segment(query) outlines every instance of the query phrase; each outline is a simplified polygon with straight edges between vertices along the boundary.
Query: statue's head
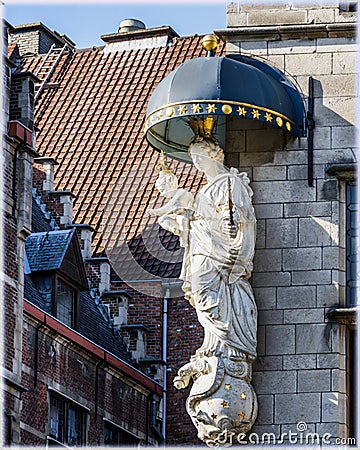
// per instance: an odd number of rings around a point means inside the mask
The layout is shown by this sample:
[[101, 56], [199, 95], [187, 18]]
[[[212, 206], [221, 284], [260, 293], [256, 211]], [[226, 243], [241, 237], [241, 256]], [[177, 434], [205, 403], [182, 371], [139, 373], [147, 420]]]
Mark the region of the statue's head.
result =
[[215, 165], [222, 165], [224, 161], [224, 153], [222, 147], [213, 140], [209, 138], [205, 138], [200, 136], [196, 136], [191, 143], [189, 147], [189, 153], [195, 166], [197, 169], [206, 173], [208, 168]]
[[159, 191], [161, 195], [165, 195], [177, 189], [178, 189], [178, 180], [175, 174], [173, 173], [166, 172], [160, 171], [160, 172], [155, 184], [156, 187]]

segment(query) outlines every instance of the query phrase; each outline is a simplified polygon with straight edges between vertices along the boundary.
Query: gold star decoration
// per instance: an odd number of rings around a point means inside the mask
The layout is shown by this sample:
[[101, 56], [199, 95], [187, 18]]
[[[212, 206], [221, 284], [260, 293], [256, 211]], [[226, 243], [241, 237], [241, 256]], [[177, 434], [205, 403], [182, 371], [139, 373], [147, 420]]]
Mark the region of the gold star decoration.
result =
[[225, 389], [229, 391], [231, 389], [231, 385], [229, 384], [225, 384]]
[[151, 115], [149, 119], [150, 124], [153, 124], [154, 122], [154, 115]]
[[246, 395], [243, 391], [243, 394], [242, 392], [240, 396], [241, 398], [242, 399], [246, 399]]
[[162, 113], [160, 110], [157, 114], [157, 118], [159, 121], [162, 117]]
[[178, 107], [178, 113], [181, 114], [185, 114], [187, 111], [187, 109], [185, 105], [182, 105]]
[[193, 104], [191, 108], [194, 113], [199, 113], [201, 110], [202, 109], [200, 104]]
[[251, 113], [252, 114], [254, 119], [257, 118], [255, 119], [259, 119], [260, 115], [259, 111], [255, 109], [253, 109]]
[[238, 112], [240, 116], [245, 116], [247, 112], [245, 108], [244, 107], [240, 107], [237, 109], [237, 113]]
[[217, 419], [218, 415], [217, 417], [217, 414], [213, 413], [211, 416], [213, 420]]
[[223, 400], [223, 403], [222, 401], [221, 405], [224, 409], [225, 407], [229, 407], [229, 403], [225, 400]]
[[210, 397], [207, 401], [209, 405], [213, 403], [212, 397], [211, 399]]
[[265, 118], [267, 122], [271, 122], [273, 119], [272, 115], [270, 113], [266, 112], [265, 117]]
[[209, 114], [210, 113], [214, 113], [217, 109], [215, 105], [216, 104], [209, 104], [206, 108]]
[[245, 413], [243, 412], [242, 412], [237, 415], [241, 418], [239, 419], [243, 419], [245, 417]]

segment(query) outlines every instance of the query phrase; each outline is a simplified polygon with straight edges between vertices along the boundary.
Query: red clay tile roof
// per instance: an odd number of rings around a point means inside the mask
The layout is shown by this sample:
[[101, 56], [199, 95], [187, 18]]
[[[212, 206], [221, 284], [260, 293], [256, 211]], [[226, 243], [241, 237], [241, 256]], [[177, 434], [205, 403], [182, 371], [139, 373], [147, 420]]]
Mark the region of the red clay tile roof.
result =
[[9, 43], [8, 46], [8, 58], [12, 58], [11, 57], [17, 46], [17, 43]]
[[[175, 39], [172, 45], [166, 47], [126, 51], [103, 55], [101, 48], [75, 51], [73, 55], [64, 56], [51, 79], [50, 83], [59, 83], [59, 89], [45, 89], [36, 106], [35, 121], [40, 130], [37, 135], [37, 151], [43, 156], [55, 158], [59, 164], [55, 169], [55, 189], [72, 191], [77, 196], [74, 205], [74, 223], [88, 223], [97, 231], [93, 239], [94, 256], [103, 255], [105, 246], [115, 269], [122, 279], [134, 278], [141, 279], [149, 272], [161, 276], [178, 276], [181, 258], [176, 238], [159, 228], [155, 219], [144, 213], [149, 206], [164, 203], [154, 186], [157, 175], [158, 152], [151, 148], [145, 140], [143, 132], [146, 109], [151, 94], [159, 82], [168, 74], [186, 60], [204, 55], [205, 51], [200, 44], [201, 37], [194, 36]], [[173, 161], [172, 166], [179, 177], [180, 185], [195, 192], [202, 181], [194, 168], [190, 165]], [[40, 57], [25, 60], [24, 69], [34, 71], [41, 61]], [[139, 267], [145, 268], [144, 274]]]

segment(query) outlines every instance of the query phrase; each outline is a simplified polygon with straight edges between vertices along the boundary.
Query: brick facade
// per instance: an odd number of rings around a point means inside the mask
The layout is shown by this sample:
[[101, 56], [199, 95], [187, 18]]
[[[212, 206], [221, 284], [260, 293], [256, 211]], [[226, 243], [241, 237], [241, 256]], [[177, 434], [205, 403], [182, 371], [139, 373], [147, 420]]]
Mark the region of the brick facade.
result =
[[[34, 215], [32, 210], [33, 196], [38, 202], [37, 231], [49, 237], [54, 231], [54, 226], [64, 229], [72, 225], [72, 200], [74, 196], [70, 191], [54, 191], [52, 175], [46, 165], [56, 163], [39, 157], [33, 172], [34, 158], [38, 156], [33, 147], [33, 92], [29, 87], [33, 77], [31, 73], [20, 72], [4, 81], [9, 85], [8, 96], [2, 105], [9, 108], [6, 116], [11, 120], [3, 138], [4, 176], [2, 222], [4, 260], [1, 267], [3, 320], [4, 328], [2, 371], [4, 382], [1, 399], [4, 428], [1, 436], [3, 445], [45, 446], [56, 442], [66, 443], [72, 426], [71, 439], [80, 439], [77, 435], [81, 427], [81, 445], [102, 446], [111, 437], [121, 443], [149, 445], [156, 445], [161, 439], [161, 418], [160, 405], [163, 388], [128, 362], [126, 350], [121, 353], [122, 340], [113, 335], [109, 322], [97, 329], [113, 340], [111, 345], [106, 339], [101, 344], [112, 349], [108, 350], [95, 342], [101, 337], [94, 335], [92, 340], [64, 325], [46, 312], [46, 300], [53, 301], [54, 294], [46, 292], [46, 299], [42, 298], [41, 291], [36, 289], [38, 280], [55, 280], [54, 273], [41, 273], [31, 281], [27, 275], [30, 269], [28, 260], [25, 256], [25, 242], [32, 230]], [[65, 261], [70, 272], [68, 281], [81, 272], [81, 250], [88, 252], [88, 235], [71, 258]], [[81, 418], [81, 424], [71, 422], [70, 411]], [[65, 408], [55, 416], [53, 401]], [[92, 311], [98, 314], [97, 320], [104, 320], [96, 311], [96, 305], [91, 305]], [[79, 225], [79, 239], [87, 226]], [[11, 61], [5, 59], [7, 70], [12, 66]], [[54, 436], [54, 428], [61, 429], [59, 436]], [[85, 319], [90, 313], [83, 307]], [[87, 289], [86, 278], [81, 289]], [[74, 328], [81, 325], [74, 320]]]
[[40, 445], [45, 442], [49, 433], [49, 395], [55, 394], [68, 398], [82, 407], [87, 416], [88, 425], [87, 441], [89, 445], [100, 446], [104, 444], [104, 418], [114, 423], [119, 424], [128, 431], [139, 437], [142, 444], [150, 444], [152, 438], [149, 434], [146, 413], [147, 409], [148, 395], [147, 391], [134, 389], [123, 374], [108, 367], [95, 358], [86, 353], [82, 348], [61, 339], [44, 328], [41, 329], [32, 322], [31, 318], [27, 318], [25, 327], [24, 342], [24, 348], [26, 356], [23, 367], [23, 384], [30, 390], [23, 397], [22, 428], [27, 431], [22, 435], [22, 443], [26, 445]]
[[[1, 267], [2, 289], [2, 299], [4, 331], [3, 373], [5, 381], [4, 386], [4, 407], [3, 412], [7, 425], [7, 431], [4, 437], [4, 442], [20, 442], [19, 420], [21, 409], [21, 396], [24, 391], [21, 372], [23, 324], [22, 318], [24, 291], [24, 276], [23, 272], [24, 260], [24, 241], [30, 231], [31, 211], [31, 188], [29, 191], [29, 182], [31, 185], [31, 165], [33, 160], [34, 152], [20, 136], [15, 135], [11, 137], [5, 135], [3, 139], [4, 187], [3, 186], [2, 225], [3, 246], [4, 256]], [[22, 129], [31, 134], [31, 130], [19, 123], [18, 130]], [[4, 62], [8, 69], [11, 65], [8, 59]], [[3, 104], [10, 106], [10, 102], [8, 101]], [[27, 210], [24, 209], [24, 204], [27, 204]], [[29, 80], [29, 76], [22, 79]], [[19, 86], [16, 81], [15, 88]], [[12, 86], [10, 82], [10, 94]]]
[[[201, 346], [203, 339], [203, 329], [198, 322], [195, 310], [190, 305], [188, 301], [181, 297], [175, 298], [169, 300], [168, 317], [168, 358], [167, 362], [168, 372], [167, 395], [168, 395], [167, 412], [167, 444], [171, 446], [195, 445], [199, 444], [196, 430], [190, 418], [185, 412], [185, 403], [191, 387], [180, 391], [175, 389], [173, 385], [173, 379], [176, 375], [179, 368], [188, 362], [190, 356]], [[181, 426], [179, 426], [179, 418], [181, 414]]]

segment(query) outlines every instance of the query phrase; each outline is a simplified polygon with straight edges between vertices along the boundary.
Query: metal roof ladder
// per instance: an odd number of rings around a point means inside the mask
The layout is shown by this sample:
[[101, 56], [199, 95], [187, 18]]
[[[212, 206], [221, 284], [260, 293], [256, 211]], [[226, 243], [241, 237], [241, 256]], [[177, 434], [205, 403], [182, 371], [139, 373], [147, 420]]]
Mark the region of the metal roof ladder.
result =
[[66, 44], [62, 47], [57, 47], [53, 44], [42, 62], [35, 75], [40, 79], [40, 83], [35, 86], [36, 91], [34, 101], [35, 99], [35, 103], [45, 88], [48, 81], [53, 73], [61, 58], [63, 54], [70, 47]]

